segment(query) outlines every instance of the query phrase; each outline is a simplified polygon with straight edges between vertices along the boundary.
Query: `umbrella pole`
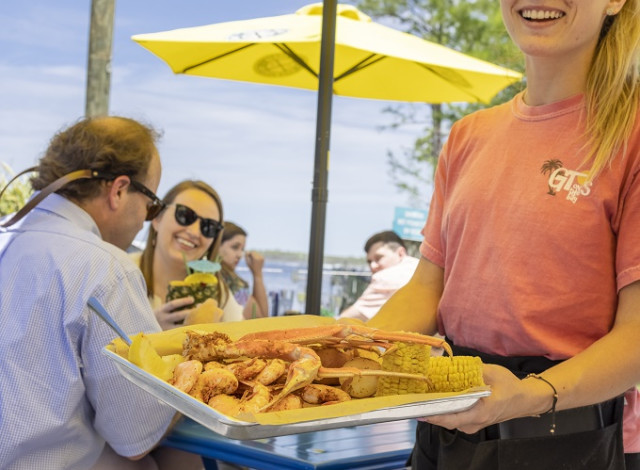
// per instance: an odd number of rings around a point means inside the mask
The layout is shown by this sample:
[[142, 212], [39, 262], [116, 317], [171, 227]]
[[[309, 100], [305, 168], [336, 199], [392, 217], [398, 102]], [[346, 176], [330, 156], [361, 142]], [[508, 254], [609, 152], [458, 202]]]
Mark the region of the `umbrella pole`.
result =
[[310, 240], [308, 263], [307, 289], [305, 313], [320, 315], [321, 309], [322, 273], [323, 269], [326, 208], [328, 197], [328, 170], [332, 98], [333, 92], [333, 78], [337, 0], [323, 0], [323, 7], [321, 51], [318, 92], [315, 157], [314, 162], [314, 176], [312, 194], [312, 210]]

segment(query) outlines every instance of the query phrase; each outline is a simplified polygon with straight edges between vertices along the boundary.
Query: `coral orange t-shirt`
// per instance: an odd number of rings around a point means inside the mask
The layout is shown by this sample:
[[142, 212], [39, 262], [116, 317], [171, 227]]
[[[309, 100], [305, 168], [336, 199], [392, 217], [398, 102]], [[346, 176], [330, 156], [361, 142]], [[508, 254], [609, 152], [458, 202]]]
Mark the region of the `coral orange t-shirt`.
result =
[[[640, 129], [639, 118], [625, 154], [621, 154], [591, 183], [586, 182], [584, 123], [586, 109], [582, 95], [544, 106], [531, 107], [524, 104], [521, 93], [508, 103], [469, 115], [454, 125], [440, 158], [436, 174], [435, 189], [421, 247], [421, 254], [444, 269], [444, 289], [438, 312], [439, 333], [448, 335], [455, 344], [502, 356], [543, 356], [556, 360], [573, 356], [607, 333], [613, 324], [619, 290], [640, 278]], [[625, 410], [625, 451], [640, 452], [637, 392], [628, 392]]]

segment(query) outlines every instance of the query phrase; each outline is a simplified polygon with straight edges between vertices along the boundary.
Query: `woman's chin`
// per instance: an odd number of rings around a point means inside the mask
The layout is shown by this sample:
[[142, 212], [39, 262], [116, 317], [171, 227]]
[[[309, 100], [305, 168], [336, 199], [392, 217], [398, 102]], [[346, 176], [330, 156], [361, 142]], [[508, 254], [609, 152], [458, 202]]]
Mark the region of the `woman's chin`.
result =
[[173, 258], [182, 262], [186, 259], [188, 261], [192, 261], [201, 258], [204, 253], [204, 251], [200, 249], [183, 247], [184, 246], [179, 246], [173, 250], [172, 257]]
[[222, 263], [224, 267], [232, 271], [235, 271], [237, 264], [238, 263], [230, 263], [224, 260], [222, 260]]

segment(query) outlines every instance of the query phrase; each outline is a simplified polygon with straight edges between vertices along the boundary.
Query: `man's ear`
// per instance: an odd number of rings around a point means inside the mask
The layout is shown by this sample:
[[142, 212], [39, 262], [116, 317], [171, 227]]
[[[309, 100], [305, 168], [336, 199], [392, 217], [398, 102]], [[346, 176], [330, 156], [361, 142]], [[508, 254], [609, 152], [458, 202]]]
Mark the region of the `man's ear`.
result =
[[[161, 217], [159, 216], [163, 214], [158, 214], [160, 215], [151, 220], [151, 225], [156, 232], [158, 232], [158, 226], [159, 220]], [[165, 211], [167, 210], [165, 207]]]
[[402, 258], [406, 256], [407, 256], [407, 251], [405, 247], [401, 246], [400, 246], [397, 251], [397, 252], [401, 259]]
[[108, 186], [107, 195], [109, 207], [116, 212], [124, 203], [124, 198], [125, 194], [128, 190], [130, 183], [129, 177], [125, 175], [121, 175], [112, 181], [111, 185]]

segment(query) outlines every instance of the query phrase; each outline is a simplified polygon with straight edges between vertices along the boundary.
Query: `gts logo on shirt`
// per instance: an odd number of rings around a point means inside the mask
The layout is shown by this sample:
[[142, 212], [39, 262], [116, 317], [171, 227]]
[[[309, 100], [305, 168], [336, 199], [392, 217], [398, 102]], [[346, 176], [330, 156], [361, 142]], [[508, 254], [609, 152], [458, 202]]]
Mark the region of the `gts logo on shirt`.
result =
[[541, 168], [541, 173], [545, 175], [549, 174], [547, 182], [548, 188], [547, 195], [555, 196], [562, 191], [567, 191], [566, 199], [574, 203], [576, 203], [579, 196], [587, 196], [590, 194], [592, 183], [588, 182], [584, 183], [589, 175], [575, 170], [570, 170], [563, 167], [561, 160], [548, 160], [544, 162]]

